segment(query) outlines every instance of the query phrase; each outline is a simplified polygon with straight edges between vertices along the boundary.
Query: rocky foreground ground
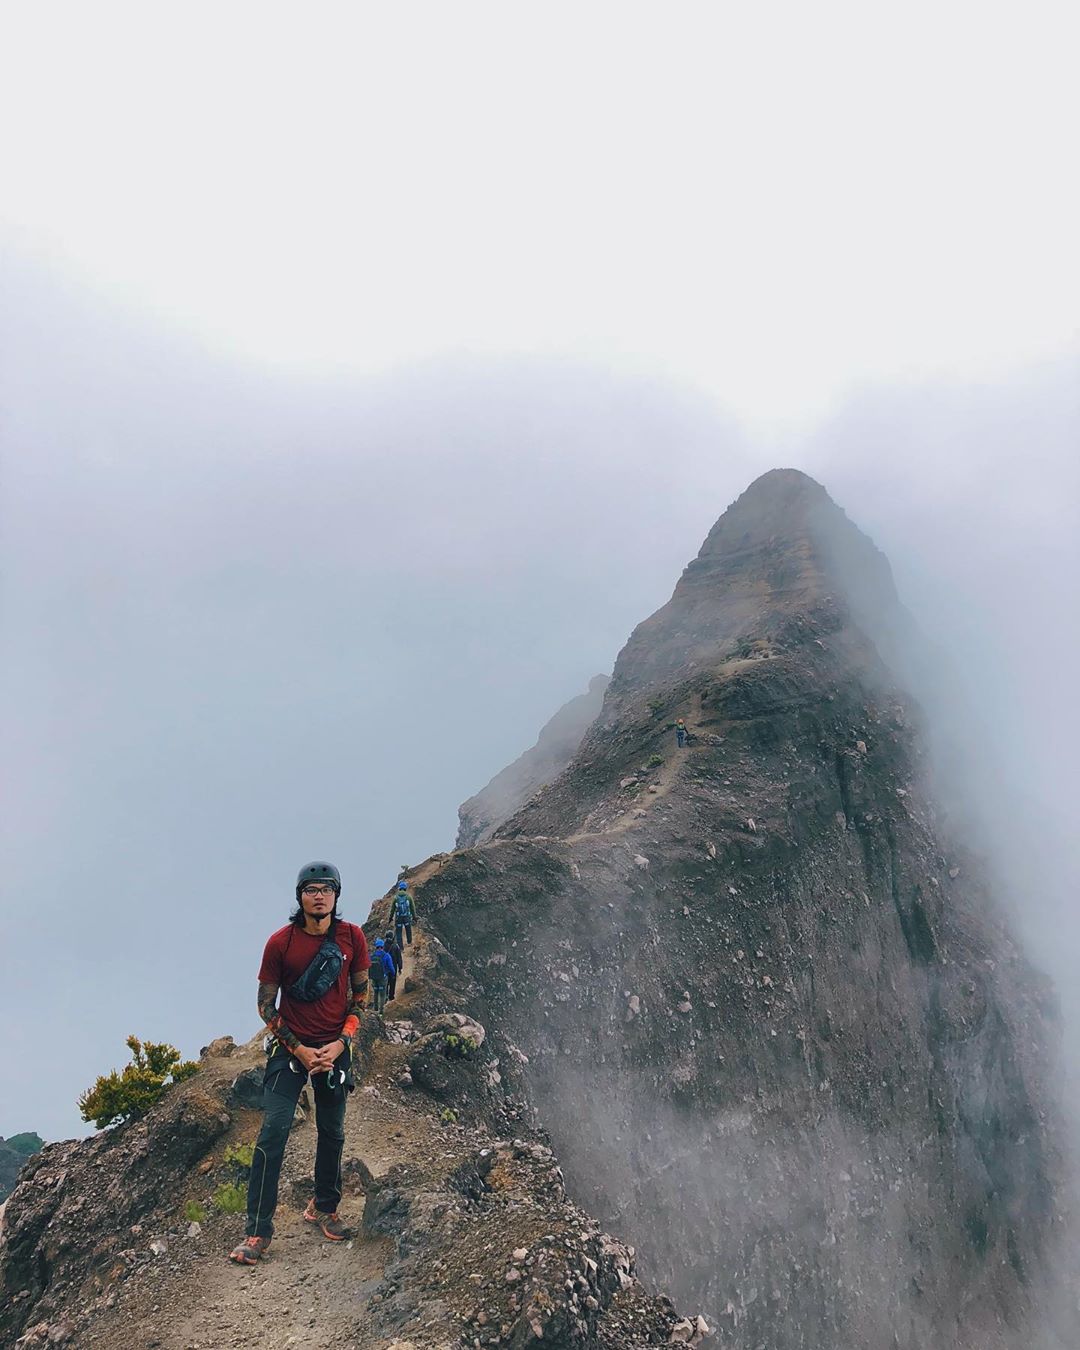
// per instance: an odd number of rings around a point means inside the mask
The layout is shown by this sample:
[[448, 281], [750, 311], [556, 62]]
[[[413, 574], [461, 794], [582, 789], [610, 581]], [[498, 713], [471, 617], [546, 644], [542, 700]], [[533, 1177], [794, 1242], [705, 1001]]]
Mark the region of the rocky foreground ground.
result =
[[[503, 1087], [515, 1079], [514, 1053], [464, 1015], [435, 1011], [438, 959], [421, 934], [407, 957], [405, 990], [383, 1018], [369, 1017], [363, 1082], [348, 1106], [342, 1213], [355, 1224], [351, 1241], [329, 1244], [300, 1217], [310, 1193], [315, 1122], [298, 1119], [287, 1152], [275, 1235], [267, 1259], [252, 1269], [230, 1264], [226, 1255], [243, 1231], [243, 1216], [215, 1214], [208, 1197], [235, 1169], [223, 1160], [228, 1147], [253, 1141], [259, 1125], [255, 1088], [262, 1067], [261, 1035], [241, 1047], [224, 1037], [204, 1052], [201, 1072], [173, 1092], [145, 1121], [83, 1141], [50, 1145], [26, 1170], [6, 1216], [3, 1250], [3, 1345], [208, 1350], [242, 1347], [351, 1347], [355, 1350], [443, 1350], [464, 1346], [596, 1346], [609, 1348], [701, 1342], [704, 1324], [678, 1316], [667, 1299], [649, 1296], [634, 1276], [634, 1251], [604, 1233], [566, 1198], [561, 1169], [545, 1136], [529, 1126], [525, 1106]], [[187, 1201], [202, 1203], [210, 1216], [200, 1225], [182, 1217]]]

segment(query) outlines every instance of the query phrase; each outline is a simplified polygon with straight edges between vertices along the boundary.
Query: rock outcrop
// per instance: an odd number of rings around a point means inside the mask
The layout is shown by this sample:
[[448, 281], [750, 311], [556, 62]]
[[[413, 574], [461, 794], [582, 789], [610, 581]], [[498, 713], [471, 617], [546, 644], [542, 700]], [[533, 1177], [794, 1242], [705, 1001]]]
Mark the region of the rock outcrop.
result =
[[[530, 1094], [559, 1154], [571, 1194], [637, 1246], [645, 1274], [720, 1325], [726, 1346], [780, 1350], [1021, 1346], [1031, 1342], [1059, 1220], [1061, 1173], [1049, 1051], [1056, 1032], [1052, 992], [1019, 952], [973, 859], [939, 816], [926, 772], [919, 712], [887, 664], [915, 640], [883, 557], [814, 481], [781, 470], [761, 478], [723, 515], [663, 608], [637, 628], [619, 657], [602, 709], [564, 773], [500, 827], [485, 848], [456, 853], [420, 891], [421, 913], [459, 963], [472, 1014], [503, 1029], [528, 1057]], [[682, 717], [691, 743], [679, 750], [671, 727]]]
[[[106, 1306], [110, 1287], [135, 1261], [143, 1222], [169, 1198], [232, 1121], [221, 1098], [193, 1080], [191, 1084], [173, 1092], [145, 1120], [83, 1140], [48, 1144], [24, 1168], [5, 1209], [0, 1260], [0, 1344], [11, 1344], [28, 1321], [48, 1327], [75, 1327], [77, 1316]], [[53, 1342], [64, 1343], [58, 1331]]]
[[250, 1087], [261, 1080], [261, 1035], [242, 1047], [223, 1036], [204, 1050], [198, 1074], [171, 1090], [145, 1118], [83, 1140], [49, 1145], [25, 1168], [8, 1208], [0, 1246], [0, 1344], [35, 1350], [51, 1346], [152, 1347], [161, 1350], [257, 1345], [274, 1350], [316, 1343], [361, 1350], [456, 1350], [459, 1346], [602, 1347], [606, 1350], [702, 1341], [702, 1319], [679, 1316], [670, 1300], [648, 1293], [634, 1276], [634, 1250], [608, 1234], [567, 1197], [562, 1171], [547, 1136], [531, 1123], [521, 1054], [499, 1033], [452, 1009], [456, 971], [436, 940], [420, 935], [405, 964], [412, 991], [400, 993], [387, 1016], [364, 1019], [359, 1090], [346, 1112], [342, 1211], [358, 1229], [348, 1243], [328, 1245], [300, 1215], [312, 1193], [313, 1121], [301, 1107], [287, 1149], [269, 1263], [251, 1272], [230, 1264], [225, 1256], [242, 1232], [243, 1154], [259, 1127]]
[[569, 701], [544, 726], [535, 745], [497, 775], [480, 791], [459, 808], [458, 849], [486, 841], [500, 824], [513, 815], [537, 792], [555, 779], [569, 764], [590, 724], [600, 711], [610, 678], [599, 674], [591, 680], [587, 692]]

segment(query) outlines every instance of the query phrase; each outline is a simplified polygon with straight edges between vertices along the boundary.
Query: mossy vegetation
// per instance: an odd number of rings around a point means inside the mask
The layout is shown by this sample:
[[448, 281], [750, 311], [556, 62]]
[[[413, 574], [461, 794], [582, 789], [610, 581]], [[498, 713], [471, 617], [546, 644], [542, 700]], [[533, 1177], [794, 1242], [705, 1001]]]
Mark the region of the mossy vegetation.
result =
[[245, 1186], [234, 1182], [220, 1184], [211, 1197], [215, 1209], [224, 1214], [237, 1214], [245, 1211], [247, 1202], [247, 1191]]
[[230, 1145], [226, 1148], [223, 1157], [223, 1162], [233, 1167], [239, 1180], [246, 1181], [252, 1165], [254, 1144], [250, 1142], [240, 1144]]

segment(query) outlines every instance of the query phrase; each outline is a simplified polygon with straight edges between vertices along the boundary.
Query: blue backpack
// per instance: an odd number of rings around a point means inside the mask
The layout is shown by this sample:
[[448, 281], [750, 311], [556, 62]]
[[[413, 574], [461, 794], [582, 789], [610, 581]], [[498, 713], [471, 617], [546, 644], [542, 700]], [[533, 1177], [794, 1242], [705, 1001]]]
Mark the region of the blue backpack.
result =
[[372, 958], [368, 974], [372, 983], [379, 986], [383, 985], [387, 979], [385, 958], [386, 954], [383, 949], [375, 949], [372, 953]]
[[395, 913], [398, 920], [407, 922], [411, 921], [411, 904], [408, 894], [404, 892], [399, 892], [397, 897]]

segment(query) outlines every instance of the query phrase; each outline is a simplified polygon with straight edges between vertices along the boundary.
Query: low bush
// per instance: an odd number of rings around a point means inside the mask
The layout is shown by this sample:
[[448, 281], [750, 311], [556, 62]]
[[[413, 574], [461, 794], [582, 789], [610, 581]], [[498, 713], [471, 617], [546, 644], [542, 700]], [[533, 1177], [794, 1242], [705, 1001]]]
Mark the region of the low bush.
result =
[[95, 1084], [77, 1099], [82, 1119], [93, 1122], [100, 1129], [118, 1122], [136, 1119], [146, 1114], [162, 1097], [170, 1086], [190, 1078], [200, 1068], [196, 1061], [181, 1061], [180, 1051], [166, 1043], [141, 1042], [136, 1036], [129, 1036], [126, 1042], [132, 1054], [132, 1062], [121, 1071], [99, 1076]]
[[206, 1219], [206, 1211], [204, 1206], [198, 1202], [193, 1200], [188, 1200], [183, 1207], [183, 1218], [189, 1222], [203, 1223]]

